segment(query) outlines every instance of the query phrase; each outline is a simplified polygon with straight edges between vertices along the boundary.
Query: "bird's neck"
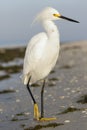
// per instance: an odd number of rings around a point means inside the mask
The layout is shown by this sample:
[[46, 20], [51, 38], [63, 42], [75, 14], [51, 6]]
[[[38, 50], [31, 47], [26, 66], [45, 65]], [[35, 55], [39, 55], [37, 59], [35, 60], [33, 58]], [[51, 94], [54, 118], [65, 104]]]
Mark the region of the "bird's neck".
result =
[[49, 38], [56, 38], [57, 39], [58, 38], [59, 40], [59, 33], [57, 27], [54, 23], [54, 22], [47, 20], [48, 21], [43, 21], [43, 25], [46, 31]]

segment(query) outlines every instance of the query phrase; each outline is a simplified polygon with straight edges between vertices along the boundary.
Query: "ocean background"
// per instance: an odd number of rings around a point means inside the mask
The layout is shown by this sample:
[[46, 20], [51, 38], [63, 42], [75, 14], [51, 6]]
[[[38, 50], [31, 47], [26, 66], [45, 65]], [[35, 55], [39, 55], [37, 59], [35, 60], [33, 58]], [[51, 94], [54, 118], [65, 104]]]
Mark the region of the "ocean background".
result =
[[87, 15], [86, 17], [87, 9], [87, 2], [86, 0], [82, 1], [76, 0], [64, 0], [66, 1], [58, 0], [43, 0], [45, 1], [37, 0], [34, 1], [30, 0], [4, 0], [0, 0], [0, 47], [5, 46], [14, 46], [18, 45], [18, 46], [22, 45], [26, 45], [32, 36], [39, 32], [43, 31], [43, 30], [42, 26], [37, 23], [32, 26], [32, 23], [36, 15], [44, 8], [48, 6], [54, 7], [55, 8], [63, 15], [79, 21], [81, 22], [79, 24], [73, 23], [66, 21], [62, 20], [56, 21], [56, 23], [59, 29], [60, 33], [60, 39], [62, 43], [70, 42], [74, 41], [87, 40]]

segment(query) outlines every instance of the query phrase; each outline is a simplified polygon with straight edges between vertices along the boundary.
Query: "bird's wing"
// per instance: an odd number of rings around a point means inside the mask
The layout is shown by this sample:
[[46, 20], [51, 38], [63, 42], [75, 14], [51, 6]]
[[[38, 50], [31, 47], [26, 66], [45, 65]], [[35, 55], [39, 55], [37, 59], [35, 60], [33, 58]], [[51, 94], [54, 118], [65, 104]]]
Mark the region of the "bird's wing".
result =
[[38, 62], [42, 56], [43, 51], [45, 46], [47, 42], [48, 37], [47, 36], [45, 33], [40, 33], [36, 35], [30, 40], [30, 41], [27, 47], [25, 54], [24, 62], [23, 71], [23, 75], [26, 75], [30, 73], [31, 71], [35, 66]]

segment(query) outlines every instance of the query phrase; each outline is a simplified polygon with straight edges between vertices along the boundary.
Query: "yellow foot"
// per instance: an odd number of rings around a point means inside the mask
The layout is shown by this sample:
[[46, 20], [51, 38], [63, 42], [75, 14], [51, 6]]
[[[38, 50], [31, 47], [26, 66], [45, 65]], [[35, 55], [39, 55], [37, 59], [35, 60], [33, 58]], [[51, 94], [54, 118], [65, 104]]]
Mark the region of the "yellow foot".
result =
[[39, 120], [40, 116], [39, 109], [38, 110], [38, 105], [36, 104], [34, 104], [34, 119]]
[[37, 104], [34, 104], [34, 119], [40, 121], [49, 121], [56, 120], [56, 118], [55, 117], [49, 118], [43, 118], [45, 117], [41, 118], [40, 116], [39, 109]]
[[56, 118], [54, 117], [50, 118], [39, 118], [39, 121], [49, 121], [56, 120]]

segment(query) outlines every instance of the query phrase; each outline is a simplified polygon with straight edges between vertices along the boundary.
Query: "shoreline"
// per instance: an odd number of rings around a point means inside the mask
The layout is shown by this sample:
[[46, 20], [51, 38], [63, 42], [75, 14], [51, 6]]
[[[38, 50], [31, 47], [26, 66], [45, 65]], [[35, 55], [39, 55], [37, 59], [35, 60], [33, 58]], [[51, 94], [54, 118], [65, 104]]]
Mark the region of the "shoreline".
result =
[[[26, 47], [26, 45], [21, 45], [23, 46], [15, 45], [17, 46], [4, 47], [0, 48], [0, 62], [6, 62], [4, 63], [11, 61], [15, 59], [22, 58], [20, 59], [24, 58]], [[62, 51], [63, 53], [63, 49], [66, 50], [71, 50], [72, 52], [72, 49], [82, 49], [80, 50], [84, 49], [82, 50], [87, 50], [87, 41], [78, 41], [74, 42], [71, 42], [63, 44], [60, 44], [61, 48], [60, 49], [60, 53]]]
[[[1, 44], [0, 49], [9, 49], [18, 48], [22, 48], [27, 46], [27, 42], [24, 46], [24, 44], [20, 44], [8, 45], [2, 45]], [[65, 42], [62, 43], [61, 41], [60, 46], [64, 46], [69, 45], [70, 46], [78, 44], [76, 45], [78, 45], [82, 43], [84, 44], [87, 43], [87, 40], [83, 40], [81, 41], [77, 41]]]

